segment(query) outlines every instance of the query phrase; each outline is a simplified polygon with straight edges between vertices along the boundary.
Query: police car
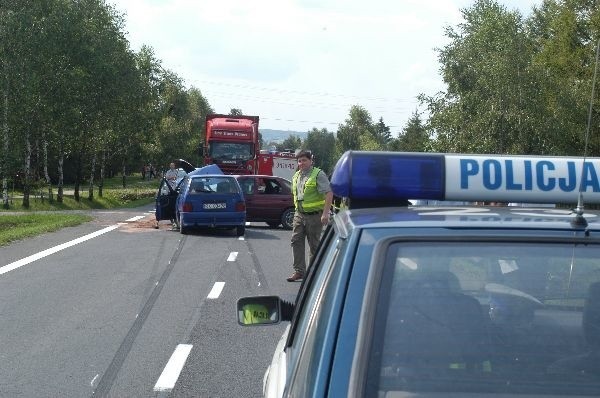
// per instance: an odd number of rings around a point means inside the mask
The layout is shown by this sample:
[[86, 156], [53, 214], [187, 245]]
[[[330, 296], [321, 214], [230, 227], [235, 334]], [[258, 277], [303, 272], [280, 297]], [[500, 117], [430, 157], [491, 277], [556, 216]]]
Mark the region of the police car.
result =
[[[335, 195], [345, 198], [348, 208], [340, 211], [326, 231], [294, 304], [274, 296], [246, 297], [237, 302], [237, 314], [240, 325], [260, 326], [290, 321], [264, 376], [263, 388], [265, 397], [537, 397], [600, 396], [600, 212], [583, 210], [585, 206], [600, 202], [600, 158], [586, 158], [368, 152], [347, 152], [338, 162], [331, 180]], [[485, 202], [579, 203], [575, 211], [568, 208], [489, 206], [432, 207], [407, 205], [407, 199]]]

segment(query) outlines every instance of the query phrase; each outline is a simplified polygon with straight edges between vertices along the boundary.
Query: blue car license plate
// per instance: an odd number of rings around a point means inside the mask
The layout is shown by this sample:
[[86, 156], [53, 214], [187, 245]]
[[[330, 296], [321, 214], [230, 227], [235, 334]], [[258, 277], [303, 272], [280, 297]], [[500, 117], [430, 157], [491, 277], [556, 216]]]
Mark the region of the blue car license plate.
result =
[[226, 209], [227, 206], [225, 202], [217, 202], [215, 203], [204, 203], [203, 205], [203, 209], [207, 210], [220, 209]]

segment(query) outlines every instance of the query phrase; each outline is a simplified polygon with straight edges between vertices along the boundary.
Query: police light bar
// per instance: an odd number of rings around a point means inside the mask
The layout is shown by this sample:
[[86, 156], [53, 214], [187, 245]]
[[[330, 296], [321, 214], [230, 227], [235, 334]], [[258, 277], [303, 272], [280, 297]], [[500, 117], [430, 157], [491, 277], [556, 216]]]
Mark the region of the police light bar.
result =
[[600, 203], [600, 183], [598, 179], [600, 168], [600, 158], [585, 158], [567, 157], [516, 156], [390, 152], [346, 151], [336, 164], [331, 181], [332, 190], [336, 196], [347, 198], [352, 202], [394, 205], [400, 205], [408, 199], [422, 199], [464, 201], [486, 201], [536, 203], [576, 203], [581, 189], [584, 203]]

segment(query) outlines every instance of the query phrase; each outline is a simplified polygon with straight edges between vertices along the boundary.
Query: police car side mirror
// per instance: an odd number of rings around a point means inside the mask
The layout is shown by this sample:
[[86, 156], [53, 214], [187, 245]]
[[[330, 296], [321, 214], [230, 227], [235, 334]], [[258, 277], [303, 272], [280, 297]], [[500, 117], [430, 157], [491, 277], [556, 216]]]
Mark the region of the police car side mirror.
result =
[[245, 326], [277, 324], [283, 321], [289, 321], [292, 317], [294, 306], [287, 302], [283, 301], [277, 296], [256, 296], [252, 297], [243, 297], [238, 300], [237, 304], [238, 324]]

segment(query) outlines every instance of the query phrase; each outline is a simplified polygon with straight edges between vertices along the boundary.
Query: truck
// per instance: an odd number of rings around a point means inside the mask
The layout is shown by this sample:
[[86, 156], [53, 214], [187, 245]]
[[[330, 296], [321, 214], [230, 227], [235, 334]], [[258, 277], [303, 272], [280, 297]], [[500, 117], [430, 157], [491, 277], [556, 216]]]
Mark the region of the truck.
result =
[[216, 164], [226, 174], [256, 174], [258, 169], [259, 141], [259, 116], [208, 114], [206, 118], [206, 137], [203, 152], [205, 165]]
[[259, 154], [258, 163], [258, 170], [257, 174], [264, 175], [269, 175], [281, 177], [291, 181], [294, 174], [298, 167], [295, 153], [290, 151], [285, 151], [261, 150]]
[[240, 175], [257, 174], [282, 177], [291, 181], [294, 173], [297, 169], [297, 163], [294, 151], [276, 151], [273, 147], [269, 150], [260, 150], [260, 140], [258, 128], [259, 120], [258, 116], [210, 114], [206, 116], [206, 134], [205, 143], [203, 147], [204, 165], [216, 164], [226, 174], [235, 174]]

